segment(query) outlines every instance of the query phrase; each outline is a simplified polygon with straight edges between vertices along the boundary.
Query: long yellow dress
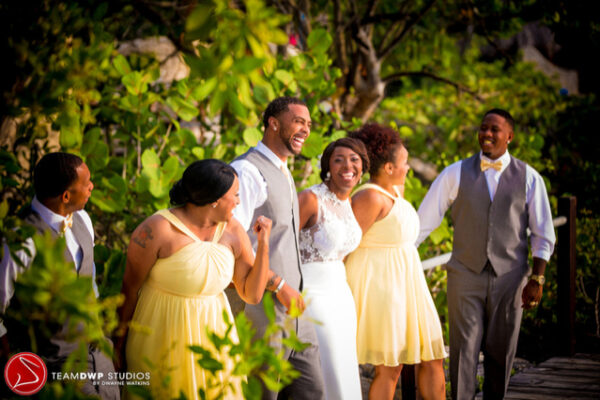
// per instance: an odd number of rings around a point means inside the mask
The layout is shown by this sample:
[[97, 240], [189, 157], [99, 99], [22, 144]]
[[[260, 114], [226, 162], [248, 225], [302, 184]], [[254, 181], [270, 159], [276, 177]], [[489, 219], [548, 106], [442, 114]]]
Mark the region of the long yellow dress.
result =
[[411, 204], [400, 196], [393, 196], [378, 185], [372, 184], [364, 184], [356, 192], [369, 188], [374, 189], [394, 200], [394, 205], [384, 218], [374, 223], [364, 235], [357, 249], [346, 259], [347, 279], [354, 298], [357, 314], [357, 342], [358, 360], [360, 364], [368, 363], [376, 365], [395, 366], [402, 364], [413, 364], [446, 357], [440, 321], [425, 279], [420, 259], [415, 244], [420, 228], [418, 216]]
[[[223, 291], [232, 280], [234, 268], [234, 255], [228, 247], [218, 243], [225, 228], [225, 222], [219, 225], [211, 242], [199, 240], [169, 209], [156, 212], [194, 240], [170, 256], [156, 261], [141, 289], [128, 337], [126, 348], [128, 372], [150, 372], [150, 386], [154, 394], [162, 397], [161, 393], [170, 397], [178, 397], [181, 390], [188, 399], [197, 399], [199, 388], [206, 388], [209, 374], [197, 364], [197, 355], [188, 349], [188, 345], [198, 345], [214, 350], [207, 337], [207, 328], [221, 335], [225, 333], [226, 327], [223, 317], [224, 310], [233, 322], [231, 308]], [[224, 398], [243, 398], [239, 380], [229, 379], [226, 375], [231, 371], [234, 361], [225, 357], [226, 371], [218, 377], [219, 383], [233, 383], [234, 391]], [[232, 340], [238, 341], [235, 326], [231, 333]], [[135, 326], [147, 327], [146, 331]], [[170, 381], [164, 380], [168, 374]]]

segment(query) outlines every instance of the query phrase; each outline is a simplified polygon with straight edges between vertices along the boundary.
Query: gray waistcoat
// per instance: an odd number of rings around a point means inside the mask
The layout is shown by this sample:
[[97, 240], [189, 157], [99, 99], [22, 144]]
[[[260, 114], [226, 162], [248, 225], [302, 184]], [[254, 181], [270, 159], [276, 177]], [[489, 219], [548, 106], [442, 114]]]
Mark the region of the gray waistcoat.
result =
[[511, 162], [501, 175], [493, 202], [491, 201], [484, 173], [480, 169], [480, 156], [477, 154], [462, 161], [459, 189], [457, 197], [452, 206], [451, 213], [454, 224], [454, 240], [452, 256], [448, 265], [461, 265], [477, 273], [481, 272], [489, 260], [497, 276], [517, 268], [527, 270], [528, 244], [526, 230], [528, 226], [528, 211], [526, 205], [526, 164], [519, 160], [511, 157]]
[[[81, 263], [77, 272], [81, 276], [93, 276], [94, 267], [93, 260], [93, 240], [82, 219], [78, 214], [74, 214], [71, 230], [81, 247], [83, 255]], [[61, 331], [56, 334], [50, 339], [50, 343], [45, 349], [41, 349], [46, 359], [50, 362], [59, 362], [65, 358], [71, 353], [77, 349], [78, 343], [65, 341], [66, 325]], [[34, 211], [30, 209], [25, 211], [23, 217], [25, 221], [35, 227], [38, 232], [42, 234], [47, 231], [51, 232], [54, 239], [59, 235]], [[65, 260], [68, 262], [75, 262], [67, 248], [65, 251]]]
[[[270, 267], [277, 275], [282, 276], [289, 285], [299, 291], [302, 291], [302, 278], [300, 268], [300, 262], [298, 238], [299, 231], [298, 227], [299, 215], [297, 196], [294, 194], [290, 203], [290, 186], [289, 182], [279, 169], [267, 158], [253, 148], [237, 159], [244, 159], [256, 166], [267, 184], [267, 199], [264, 204], [257, 208], [254, 212], [248, 234], [255, 250], [257, 245], [257, 238], [251, 230], [257, 217], [263, 215], [273, 220], [269, 244], [269, 257]], [[267, 323], [262, 303], [255, 305], [246, 304], [245, 311], [254, 324], [261, 336]], [[276, 306], [277, 321], [281, 321], [285, 316], [285, 309], [273, 295]]]

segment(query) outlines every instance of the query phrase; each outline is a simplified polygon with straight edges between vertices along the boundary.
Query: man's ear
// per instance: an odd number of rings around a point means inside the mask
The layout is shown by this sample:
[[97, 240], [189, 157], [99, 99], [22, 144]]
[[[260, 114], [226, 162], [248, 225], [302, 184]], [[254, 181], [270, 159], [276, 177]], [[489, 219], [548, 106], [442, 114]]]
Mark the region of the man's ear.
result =
[[71, 196], [69, 190], [65, 190], [62, 194], [61, 196], [61, 200], [64, 204], [68, 204], [70, 202], [70, 198]]
[[269, 119], [269, 127], [271, 127], [274, 131], [278, 131], [280, 128], [280, 123], [278, 119], [273, 116], [270, 116]]
[[514, 135], [513, 131], [511, 130], [508, 134], [508, 138], [507, 143], [508, 143], [512, 142]]

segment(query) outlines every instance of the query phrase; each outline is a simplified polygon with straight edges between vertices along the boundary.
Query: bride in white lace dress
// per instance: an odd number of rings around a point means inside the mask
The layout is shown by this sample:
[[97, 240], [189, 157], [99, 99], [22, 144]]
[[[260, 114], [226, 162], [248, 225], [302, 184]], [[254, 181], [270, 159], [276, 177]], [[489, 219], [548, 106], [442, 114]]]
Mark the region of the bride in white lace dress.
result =
[[300, 193], [299, 197], [300, 213], [300, 252], [302, 264], [303, 286], [306, 291], [307, 314], [320, 323], [316, 326], [327, 400], [361, 400], [361, 391], [356, 346], [356, 335], [357, 323], [355, 305], [351, 292], [346, 280], [346, 273], [343, 258], [355, 249], [360, 243], [362, 232], [353, 214], [349, 197], [352, 190], [360, 180], [362, 173], [368, 169], [368, 158], [366, 150], [362, 142], [349, 138], [343, 138], [331, 143], [325, 150], [321, 159], [321, 177], [324, 182], [311, 187]]

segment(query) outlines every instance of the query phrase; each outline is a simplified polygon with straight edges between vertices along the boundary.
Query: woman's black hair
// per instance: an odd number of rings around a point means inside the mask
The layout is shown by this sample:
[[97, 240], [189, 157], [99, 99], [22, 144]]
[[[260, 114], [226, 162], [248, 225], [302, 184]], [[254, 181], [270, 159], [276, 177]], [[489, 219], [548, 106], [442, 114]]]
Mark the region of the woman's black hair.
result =
[[234, 169], [228, 164], [216, 159], [206, 159], [194, 162], [186, 168], [181, 179], [175, 183], [169, 193], [171, 204], [176, 205], [182, 205], [187, 203], [191, 203], [200, 206], [206, 205], [215, 202], [225, 194], [231, 187], [237, 174]]

